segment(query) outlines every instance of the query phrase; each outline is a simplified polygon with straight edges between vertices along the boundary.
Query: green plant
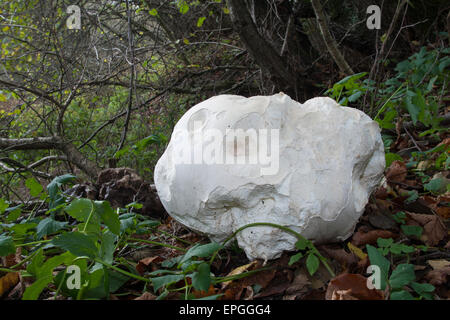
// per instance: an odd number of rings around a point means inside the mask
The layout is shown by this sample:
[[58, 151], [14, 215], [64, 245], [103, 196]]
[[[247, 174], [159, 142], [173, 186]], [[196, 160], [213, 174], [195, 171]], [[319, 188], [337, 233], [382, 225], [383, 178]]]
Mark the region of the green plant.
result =
[[340, 104], [346, 107], [350, 103], [356, 102], [359, 99], [365, 94], [367, 90], [371, 90], [372, 88], [366, 84], [369, 82], [362, 82], [360, 79], [367, 75], [367, 72], [363, 72], [357, 74], [351, 75], [346, 77], [334, 84], [332, 88], [328, 89], [324, 94], [328, 94]]
[[[381, 272], [380, 285], [381, 290], [388, 288], [391, 300], [419, 300], [424, 299], [429, 300], [433, 299], [432, 293], [435, 289], [433, 285], [415, 282], [416, 278], [413, 264], [399, 264], [390, 273], [391, 266], [391, 262], [383, 256], [383, 254], [376, 248], [370, 245], [366, 245], [367, 252], [369, 257], [370, 263], [379, 267]], [[415, 297], [409, 292], [413, 290], [419, 297]], [[383, 247], [381, 251], [385, 250]], [[388, 249], [391, 250], [392, 246]]]

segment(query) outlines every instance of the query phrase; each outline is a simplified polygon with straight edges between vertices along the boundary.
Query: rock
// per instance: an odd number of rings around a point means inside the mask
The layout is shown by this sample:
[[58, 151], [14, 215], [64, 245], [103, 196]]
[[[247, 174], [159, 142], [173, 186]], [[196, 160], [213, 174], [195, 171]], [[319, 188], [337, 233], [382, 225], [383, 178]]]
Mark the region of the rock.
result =
[[[317, 243], [331, 242], [344, 240], [351, 235], [371, 193], [381, 180], [385, 166], [384, 149], [378, 125], [360, 110], [340, 106], [331, 98], [322, 97], [311, 99], [302, 104], [282, 93], [271, 96], [259, 96], [248, 98], [231, 95], [222, 95], [211, 98], [191, 108], [176, 124], [169, 145], [156, 165], [154, 178], [157, 191], [163, 205], [170, 215], [184, 225], [196, 231], [208, 235], [213, 241], [222, 241], [243, 225], [258, 222], [271, 222], [291, 228]], [[276, 258], [285, 250], [294, 250], [296, 238], [279, 229], [265, 226], [246, 228], [237, 235], [238, 244], [246, 253], [249, 259], [261, 258], [266, 260]], [[244, 139], [235, 139], [233, 135], [239, 135], [238, 129], [244, 129]]]

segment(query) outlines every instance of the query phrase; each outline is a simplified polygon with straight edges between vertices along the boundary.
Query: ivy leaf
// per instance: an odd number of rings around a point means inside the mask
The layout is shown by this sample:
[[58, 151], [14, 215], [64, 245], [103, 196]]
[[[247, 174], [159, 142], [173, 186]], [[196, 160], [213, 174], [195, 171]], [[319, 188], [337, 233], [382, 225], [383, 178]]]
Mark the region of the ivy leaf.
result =
[[68, 251], [69, 251], [76, 256], [87, 256], [93, 259], [98, 256], [98, 250], [93, 240], [88, 236], [82, 233], [78, 232], [73, 232], [69, 233], [65, 233], [52, 240], [52, 243], [56, 246]]
[[309, 273], [310, 273], [311, 277], [316, 272], [319, 266], [319, 261], [318, 257], [314, 254], [313, 253], [309, 253], [306, 261], [306, 265]]

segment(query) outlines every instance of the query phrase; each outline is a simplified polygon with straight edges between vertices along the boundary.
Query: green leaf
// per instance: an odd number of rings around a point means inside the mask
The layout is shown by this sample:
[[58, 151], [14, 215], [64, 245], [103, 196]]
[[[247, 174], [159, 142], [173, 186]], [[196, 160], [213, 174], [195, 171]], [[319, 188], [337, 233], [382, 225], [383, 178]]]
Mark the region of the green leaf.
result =
[[391, 293], [390, 298], [390, 300], [415, 300], [415, 298], [408, 292], [404, 290], [400, 290], [402, 291], [396, 291]]
[[438, 194], [446, 192], [447, 186], [447, 185], [446, 181], [442, 178], [436, 178], [427, 183], [428, 184], [424, 184], [424, 189], [433, 193]]
[[52, 240], [52, 243], [56, 246], [68, 251], [69, 251], [76, 256], [87, 256], [93, 259], [98, 256], [98, 250], [94, 241], [88, 236], [79, 232], [72, 232], [70, 233], [68, 232], [63, 234]]
[[309, 245], [309, 241], [303, 238], [299, 239], [295, 244], [295, 247], [299, 250], [305, 250]]
[[303, 256], [304, 255], [300, 252], [290, 257], [290, 260], [288, 264], [290, 266], [295, 263], [299, 261]]
[[175, 283], [179, 281], [184, 279], [184, 275], [180, 274], [176, 274], [178, 275], [169, 275], [158, 277], [152, 278], [152, 282], [154, 290], [155, 293], [160, 287], [167, 286], [173, 283]]
[[381, 275], [380, 284], [381, 290], [385, 290], [390, 267], [390, 262], [374, 247], [370, 245], [366, 245], [366, 247], [370, 262], [373, 265], [377, 265], [380, 269]]
[[392, 216], [394, 220], [398, 223], [402, 223], [401, 224], [405, 223], [406, 217], [406, 213], [401, 211], [398, 212], [394, 215]]
[[388, 168], [395, 160], [399, 160], [402, 161], [403, 159], [402, 157], [394, 153], [387, 153], [385, 154], [386, 168]]
[[0, 235], [0, 256], [7, 256], [7, 255], [15, 253], [15, 248], [14, 243], [12, 237], [8, 236]]
[[153, 8], [149, 11], [149, 14], [153, 16], [157, 16], [158, 14], [158, 13], [157, 9]]
[[433, 300], [433, 296], [429, 293], [432, 293], [435, 289], [436, 288], [432, 285], [427, 283], [422, 283], [412, 282], [411, 285], [412, 288], [421, 296], [429, 300]]
[[197, 299], [193, 299], [196, 300], [216, 300], [220, 297], [224, 295], [222, 294], [215, 294], [217, 295], [213, 295], [204, 297]]
[[37, 197], [43, 190], [43, 188], [41, 184], [34, 178], [28, 178], [25, 182], [26, 187], [28, 188], [32, 197]]
[[2, 198], [0, 198], [0, 214], [3, 214], [5, 211], [9, 206], [9, 204]]
[[42, 291], [52, 282], [53, 278], [51, 275], [35, 280], [31, 285], [27, 287], [22, 297], [22, 300], [37, 300], [39, 297]]
[[40, 248], [32, 259], [30, 263], [28, 264], [26, 269], [28, 273], [29, 273], [36, 277], [41, 267], [44, 262], [45, 256], [44, 258], [43, 250], [44, 249]]
[[197, 27], [202, 27], [203, 24], [206, 19], [206, 17], [200, 17], [197, 22]]
[[8, 217], [7, 215], [6, 221], [10, 223], [16, 221], [20, 216], [22, 211], [21, 209], [22, 205], [21, 205], [6, 209], [6, 212], [9, 212]]
[[61, 186], [67, 183], [74, 181], [76, 178], [75, 176], [68, 174], [67, 174], [60, 176], [56, 177], [47, 185], [47, 189], [49, 193], [50, 199], [55, 200]]
[[28, 231], [29, 230], [34, 228], [38, 225], [35, 223], [19, 223], [21, 224], [16, 224], [11, 227], [10, 229], [14, 234], [14, 235], [19, 237], [25, 235]]
[[108, 201], [94, 201], [95, 211], [101, 218], [104, 224], [108, 227], [111, 232], [117, 235], [121, 234], [120, 233], [120, 223], [118, 215], [113, 209]]
[[205, 263], [201, 263], [197, 268], [197, 270], [192, 276], [192, 284], [195, 289], [203, 291], [208, 291], [209, 288], [211, 283], [211, 279], [210, 268], [209, 264]]
[[187, 13], [188, 12], [190, 8], [186, 1], [184, 1], [179, 4], [179, 9], [180, 13], [184, 14], [183, 15]]
[[311, 277], [316, 272], [319, 266], [319, 261], [318, 257], [314, 254], [313, 253], [309, 253], [306, 261], [306, 265], [309, 273], [310, 273]]
[[113, 260], [113, 256], [115, 249], [115, 242], [117, 238], [115, 235], [108, 231], [102, 235], [101, 243], [100, 254], [102, 261], [103, 261], [111, 265], [112, 265], [114, 258]]
[[405, 245], [400, 243], [394, 243], [390, 248], [390, 252], [394, 254], [408, 253], [411, 253], [415, 251], [414, 247]]
[[419, 198], [419, 195], [417, 191], [415, 190], [413, 190], [408, 192], [409, 197], [404, 201], [406, 203], [404, 204], [409, 204], [414, 202], [415, 201]]
[[402, 225], [401, 228], [402, 232], [407, 236], [413, 236], [419, 238], [421, 237], [423, 230], [423, 228], [419, 226], [411, 225]]
[[393, 239], [391, 238], [386, 239], [382, 238], [378, 238], [377, 241], [377, 245], [380, 247], [388, 247], [392, 245], [393, 243]]
[[32, 260], [37, 259], [33, 268], [34, 273], [37, 280], [33, 284], [26, 288], [22, 300], [34, 300], [38, 299], [41, 292], [49, 283], [53, 281], [53, 270], [58, 266], [62, 264], [68, 265], [72, 263], [75, 257], [68, 252], [62, 254], [51, 258], [41, 265], [44, 258], [41, 250], [39, 257], [37, 256]]
[[79, 198], [81, 199], [76, 199], [71, 202], [64, 210], [72, 217], [78, 221], [81, 222], [85, 222], [88, 218], [90, 213], [93, 208], [93, 204], [91, 200], [83, 198]]
[[49, 217], [46, 218], [40, 221], [36, 228], [36, 236], [37, 240], [38, 240], [45, 236], [55, 233], [64, 228], [67, 224], [67, 222], [60, 222], [53, 219]]
[[222, 245], [219, 244], [214, 242], [211, 242], [211, 243], [203, 245], [196, 244], [187, 251], [180, 263], [180, 265], [189, 260], [193, 257], [208, 257], [212, 255], [215, 252], [222, 248]]
[[393, 272], [389, 280], [390, 285], [392, 289], [400, 289], [404, 286], [409, 284], [413, 281], [415, 280], [414, 265], [410, 264], [399, 264]]
[[421, 110], [417, 105], [413, 103], [412, 98], [409, 96], [407, 96], [404, 100], [405, 106], [410, 115], [414, 125], [416, 125], [418, 118], [419, 114]]

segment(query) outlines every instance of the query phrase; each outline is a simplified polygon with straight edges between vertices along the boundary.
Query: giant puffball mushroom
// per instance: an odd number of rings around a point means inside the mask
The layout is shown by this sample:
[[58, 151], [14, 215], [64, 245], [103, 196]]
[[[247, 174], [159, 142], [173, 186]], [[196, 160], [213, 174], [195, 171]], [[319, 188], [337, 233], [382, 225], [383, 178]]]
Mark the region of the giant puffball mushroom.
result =
[[[167, 212], [180, 223], [195, 231], [205, 234], [215, 241], [222, 241], [244, 225], [260, 222], [267, 222], [285, 226], [318, 243], [341, 241], [350, 236], [368, 201], [369, 196], [381, 180], [385, 166], [384, 148], [378, 124], [360, 110], [341, 106], [335, 100], [325, 97], [313, 98], [302, 104], [293, 100], [287, 95], [281, 93], [271, 96], [257, 96], [249, 98], [233, 95], [218, 95], [198, 104], [187, 111], [175, 126], [169, 145], [156, 165], [154, 178], [157, 192]], [[245, 229], [236, 236], [239, 245], [251, 260], [258, 258], [267, 260], [279, 257], [284, 250], [294, 250], [296, 240], [294, 236], [279, 229], [266, 226], [258, 226]]]

